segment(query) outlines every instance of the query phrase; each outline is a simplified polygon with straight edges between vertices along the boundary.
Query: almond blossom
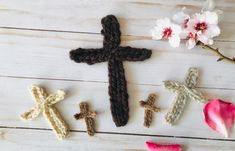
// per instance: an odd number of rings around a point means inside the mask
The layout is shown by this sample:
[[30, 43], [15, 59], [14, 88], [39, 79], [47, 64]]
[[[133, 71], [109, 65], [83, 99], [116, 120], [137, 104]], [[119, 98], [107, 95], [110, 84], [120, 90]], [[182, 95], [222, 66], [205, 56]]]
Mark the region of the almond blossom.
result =
[[218, 16], [216, 12], [204, 11], [206, 12], [198, 13], [194, 14], [192, 18], [188, 20], [188, 21], [185, 27], [186, 27], [186, 31], [188, 32], [188, 40], [186, 43], [186, 45], [188, 49], [192, 49], [196, 44], [199, 40], [200, 41], [206, 45], [212, 45], [213, 43], [213, 38], [219, 35], [220, 35], [220, 29], [218, 25]]
[[218, 25], [218, 15], [216, 11], [203, 11], [200, 13], [196, 13], [191, 16], [185, 13], [183, 8], [183, 10], [175, 14], [172, 19], [174, 21], [172, 22], [167, 18], [157, 20], [156, 25], [153, 30], [151, 30], [152, 35], [153, 39], [157, 40], [162, 39], [168, 39], [172, 47], [178, 47], [180, 43], [180, 39], [187, 39], [186, 45], [188, 49], [192, 49], [197, 43], [199, 41], [200, 41], [206, 45], [212, 45], [213, 43], [213, 38], [219, 35], [220, 35], [220, 29]]
[[170, 45], [173, 47], [179, 47], [180, 41], [180, 35], [182, 31], [180, 26], [171, 22], [169, 18], [166, 18], [162, 19], [158, 19], [156, 22], [156, 26], [151, 30], [152, 38], [155, 40], [165, 39], [169, 41]]
[[155, 40], [165, 39], [169, 41], [170, 45], [173, 47], [179, 47], [181, 40], [186, 40], [186, 48], [190, 49], [194, 48], [196, 45], [213, 52], [219, 57], [216, 61], [226, 61], [235, 64], [235, 57], [229, 57], [223, 54], [218, 48], [214, 48], [211, 46], [214, 42], [213, 38], [220, 35], [221, 31], [218, 25], [219, 22], [223, 16], [223, 11], [215, 9], [215, 5], [214, 0], [206, 0], [202, 9], [200, 13], [195, 13], [191, 15], [184, 12], [185, 8], [181, 11], [172, 16], [172, 22], [169, 18], [159, 19], [156, 22], [156, 26], [151, 30], [152, 38]]
[[157, 144], [150, 142], [149, 143], [147, 140], [146, 145], [148, 149], [148, 151], [182, 151], [182, 149], [181, 145], [177, 144], [165, 145]]
[[206, 123], [209, 127], [225, 136], [226, 138], [229, 137], [230, 134], [233, 126], [235, 122], [235, 105], [231, 103], [218, 99], [211, 99], [213, 100], [209, 100], [209, 101], [205, 106], [203, 112], [204, 110], [204, 115], [205, 121]]
[[175, 23], [180, 24], [183, 32], [181, 34], [181, 38], [183, 39], [187, 39], [186, 45], [188, 49], [192, 49], [196, 44], [199, 40], [200, 41], [206, 45], [212, 45], [213, 43], [213, 38], [219, 35], [220, 33], [220, 29], [218, 26], [218, 14], [214, 11], [204, 11], [200, 13], [196, 13], [191, 17], [187, 14], [184, 12], [184, 8], [183, 10], [177, 13], [173, 16], [173, 20]]
[[179, 12], [174, 15], [173, 16], [172, 18], [173, 22], [174, 22], [180, 25], [182, 29], [182, 33], [180, 34], [180, 38], [182, 39], [186, 39], [188, 36], [188, 31], [186, 30], [188, 25], [188, 23], [190, 19], [190, 14], [189, 16], [186, 12], [185, 14], [185, 8], [183, 8], [182, 11]]
[[184, 30], [187, 26], [187, 24], [190, 18], [190, 14], [189, 16], [186, 12], [185, 14], [185, 8], [183, 8], [182, 11], [179, 12], [174, 15], [173, 16], [172, 20], [176, 23], [180, 25], [181, 25], [181, 26]]

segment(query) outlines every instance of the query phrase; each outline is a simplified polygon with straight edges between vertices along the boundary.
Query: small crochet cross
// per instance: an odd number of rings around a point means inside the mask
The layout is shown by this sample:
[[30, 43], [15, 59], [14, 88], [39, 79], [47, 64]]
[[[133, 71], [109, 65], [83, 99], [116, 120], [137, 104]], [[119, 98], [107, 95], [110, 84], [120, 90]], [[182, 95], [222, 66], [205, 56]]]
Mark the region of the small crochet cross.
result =
[[186, 75], [185, 83], [181, 83], [174, 81], [164, 81], [164, 84], [165, 88], [177, 94], [175, 100], [175, 102], [173, 106], [168, 112], [165, 117], [166, 122], [172, 125], [175, 124], [175, 123], [181, 115], [184, 109], [185, 105], [189, 100], [193, 100], [201, 103], [205, 103], [206, 101], [204, 97], [201, 92], [200, 92], [195, 89], [198, 80], [199, 72], [197, 68], [189, 68], [187, 76]]
[[94, 119], [96, 115], [96, 113], [91, 111], [89, 111], [89, 107], [87, 103], [86, 102], [82, 102], [79, 104], [80, 108], [80, 113], [74, 115], [75, 119], [79, 120], [81, 119], [85, 119], [86, 124], [87, 128], [88, 135], [93, 136], [95, 133], [95, 124]]
[[150, 94], [148, 97], [147, 101], [146, 102], [144, 101], [140, 101], [140, 106], [145, 108], [144, 122], [144, 126], [148, 128], [150, 127], [152, 120], [154, 111], [155, 112], [159, 112], [160, 110], [160, 108], [154, 106], [154, 104], [156, 100], [156, 95], [154, 94]]
[[128, 46], [124, 47], [120, 46], [121, 40], [120, 38], [121, 34], [118, 21], [116, 17], [112, 15], [107, 15], [109, 16], [104, 17], [101, 21], [103, 28], [100, 33], [104, 36], [103, 44], [103, 48], [95, 49], [85, 49], [79, 48], [70, 52], [70, 58], [76, 62], [81, 64], [81, 62], [86, 63], [90, 65], [97, 63], [104, 62], [108, 62], [109, 87], [109, 91], [111, 107], [112, 116], [115, 123], [117, 127], [126, 125], [128, 121], [129, 116], [128, 114], [129, 110], [128, 103], [128, 96], [126, 82], [125, 74], [124, 72], [123, 61], [142, 61], [151, 57], [151, 50], [145, 49], [132, 48]]
[[47, 95], [47, 93], [43, 90], [44, 89], [34, 85], [31, 89], [31, 93], [36, 103], [36, 107], [33, 108], [21, 115], [21, 118], [25, 120], [32, 120], [39, 116], [39, 115], [42, 111], [44, 115], [51, 126], [56, 135], [59, 139], [62, 139], [66, 137], [69, 133], [69, 128], [62, 118], [62, 117], [54, 105], [58, 102], [64, 99], [65, 93], [64, 91], [60, 90], [59, 90], [54, 94]]

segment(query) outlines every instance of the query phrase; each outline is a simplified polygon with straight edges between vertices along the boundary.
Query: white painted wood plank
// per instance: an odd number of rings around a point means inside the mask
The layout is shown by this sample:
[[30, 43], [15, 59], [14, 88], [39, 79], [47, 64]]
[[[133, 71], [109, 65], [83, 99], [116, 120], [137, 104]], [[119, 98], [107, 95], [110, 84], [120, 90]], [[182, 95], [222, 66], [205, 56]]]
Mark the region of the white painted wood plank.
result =
[[[68, 123], [72, 130], [85, 130], [85, 125], [84, 121], [76, 121], [72, 116], [79, 111], [78, 103], [82, 101], [86, 101], [90, 102], [92, 108], [98, 112], [96, 123], [97, 127], [97, 131], [102, 132], [131, 133], [139, 134], [156, 135], [179, 136], [193, 137], [216, 138], [223, 139], [223, 137], [211, 130], [204, 124], [202, 111], [203, 105], [196, 102], [190, 102], [187, 106], [185, 112], [177, 125], [172, 127], [168, 125], [164, 122], [164, 117], [168, 109], [171, 105], [174, 97], [174, 95], [165, 90], [161, 87], [157, 86], [144, 86], [128, 84], [130, 99], [129, 98], [130, 116], [129, 123], [124, 127], [116, 128], [111, 117], [107, 83], [80, 82], [68, 81], [47, 80], [31, 79], [5, 78], [0, 76], [0, 96], [1, 94], [0, 103], [0, 126], [15, 127], [44, 128], [50, 128], [43, 116], [38, 117], [35, 121], [27, 122], [20, 120], [19, 115], [35, 105], [28, 90], [29, 87], [33, 84], [39, 84], [48, 87], [50, 93], [58, 89], [64, 89], [68, 94], [65, 100], [56, 105], [57, 106]], [[154, 120], [151, 128], [148, 129], [143, 127], [143, 120], [144, 112], [143, 108], [139, 107], [139, 101], [147, 98], [148, 94], [155, 92], [157, 92], [158, 100], [155, 104], [161, 108], [161, 112], [154, 114]], [[210, 98], [221, 98], [235, 102], [234, 90], [226, 90], [210, 89], [208, 90], [202, 89], [206, 96]], [[235, 139], [235, 134], [232, 134], [231, 138]]]
[[[76, 64], [69, 60], [68, 56], [69, 50], [79, 47], [102, 47], [102, 36], [95, 34], [86, 34], [58, 32], [19, 30], [0, 28], [0, 76], [34, 77], [41, 78], [51, 78], [51, 80], [0, 77], [0, 123], [0, 127], [11, 127], [11, 129], [5, 128], [0, 130], [0, 145], [2, 149], [11, 151], [18, 150], [31, 151], [56, 150], [136, 150], [146, 150], [143, 143], [146, 140], [152, 140], [164, 143], [180, 143], [185, 146], [184, 150], [195, 151], [201, 150], [212, 151], [233, 151], [235, 143], [229, 140], [225, 141], [223, 137], [209, 129], [203, 122], [202, 106], [194, 102], [190, 102], [177, 126], [171, 127], [164, 123], [164, 115], [171, 104], [174, 95], [164, 90], [161, 85], [163, 80], [171, 79], [182, 80], [188, 67], [193, 66], [199, 67], [202, 73], [198, 87], [207, 87], [202, 90], [208, 98], [221, 98], [235, 102], [234, 89], [235, 82], [233, 78], [235, 71], [231, 70], [235, 67], [226, 63], [216, 63], [214, 55], [200, 49], [188, 50], [183, 46], [176, 50], [170, 47], [164, 42], [152, 41], [149, 36], [149, 29], [153, 26], [156, 19], [161, 17], [170, 16], [184, 5], [191, 11], [199, 10], [203, 0], [126, 0], [99, 0], [85, 1], [69, 0], [51, 1], [41, 0], [33, 2], [29, 0], [14, 1], [0, 0], [0, 27], [26, 28], [83, 32], [99, 33], [101, 28], [100, 19], [107, 14], [113, 13], [119, 18], [123, 35], [134, 35], [123, 37], [123, 45], [129, 45], [137, 47], [144, 47], [153, 49], [152, 59], [142, 63], [125, 63], [126, 73], [128, 84], [130, 112], [130, 119], [127, 127], [116, 128], [112, 120], [109, 108], [107, 74], [107, 64], [103, 63], [98, 65], [90, 66], [83, 64]], [[57, 105], [62, 114], [73, 130], [85, 131], [85, 125], [83, 121], [75, 121], [72, 115], [79, 111], [78, 102], [88, 100], [94, 109], [98, 110], [97, 125], [97, 132], [120, 133], [123, 134], [98, 134], [91, 139], [84, 133], [71, 133], [71, 137], [67, 140], [59, 142], [51, 131], [24, 129], [14, 129], [14, 127], [39, 128], [39, 129], [50, 128], [42, 116], [31, 122], [24, 122], [19, 119], [19, 115], [35, 105], [27, 89], [33, 83], [40, 84], [48, 87], [50, 92], [63, 87], [68, 92], [67, 99]], [[218, 6], [226, 11], [224, 21], [221, 25], [223, 33], [217, 40], [226, 40], [215, 44], [225, 51], [229, 55], [235, 55], [233, 51], [235, 46], [231, 41], [235, 41], [234, 24], [235, 2], [230, 0], [220, 1], [216, 0]], [[138, 101], [147, 97], [150, 92], [156, 92], [160, 95], [156, 104], [163, 110], [155, 115], [153, 126], [149, 129], [142, 127], [144, 111], [138, 105]], [[150, 137], [150, 135], [160, 135], [177, 137], [179, 138], [159, 137]], [[214, 138], [223, 140], [202, 140], [197, 138]], [[193, 139], [178, 137], [199, 137]], [[234, 132], [230, 139], [235, 139]], [[143, 133], [147, 136], [136, 136]], [[132, 133], [138, 135], [123, 135]], [[86, 81], [97, 81], [95, 82], [84, 82]]]
[[17, 151], [21, 150], [28, 151], [72, 151], [83, 150], [81, 151], [89, 150], [93, 150], [100, 151], [98, 150], [107, 151], [142, 151], [146, 150], [144, 143], [147, 140], [151, 140], [155, 142], [162, 143], [178, 143], [182, 144], [185, 151], [196, 151], [200, 150], [205, 151], [233, 151], [235, 144], [234, 142], [224, 141], [199, 140], [195, 139], [172, 138], [156, 137], [137, 136], [127, 135], [129, 136], [123, 135], [97, 134], [95, 137], [90, 137], [83, 133], [76, 132], [71, 133], [71, 137], [63, 141], [59, 141], [52, 135], [50, 131], [32, 130], [8, 129], [1, 129], [0, 140], [0, 146], [8, 151]]
[[[31, 28], [36, 29], [63, 30], [68, 31], [91, 32], [99, 33], [101, 28], [100, 21], [101, 18], [109, 14], [114, 14], [119, 18], [122, 28], [122, 32], [126, 35], [134, 35], [149, 36], [149, 31], [152, 27], [156, 19], [164, 17], [169, 17], [186, 5], [189, 11], [200, 11], [204, 0], [163, 0], [111, 0], [88, 0], [90, 1], [82, 0], [79, 1], [75, 0], [62, 0], [58, 1], [54, 0], [40, 0], [35, 2], [30, 0], [21, 0], [20, 2], [16, 0], [0, 0], [0, 26], [3, 27]], [[233, 29], [235, 21], [235, 2], [231, 0], [216, 0], [217, 6], [225, 12], [223, 21], [221, 24], [222, 34], [218, 39], [222, 40], [235, 41], [235, 32]]]
[[[91, 48], [102, 47], [102, 36], [99, 35], [87, 34], [49, 32], [43, 31], [14, 30], [0, 29], [0, 48], [1, 52], [0, 57], [0, 75], [5, 76], [37, 77], [42, 78], [70, 79], [77, 80], [108, 82], [107, 63], [102, 63], [91, 66], [84, 64], [75, 63], [69, 59], [69, 51], [78, 47]], [[225, 88], [234, 89], [235, 84], [234, 77], [235, 71], [231, 69], [235, 66], [226, 62], [216, 62], [217, 57], [205, 50], [195, 48], [194, 50], [187, 50], [184, 45], [177, 49], [171, 48], [166, 42], [160, 41], [153, 41], [148, 38], [128, 36], [123, 38], [123, 45], [129, 45], [135, 47], [144, 47], [154, 50], [151, 59], [141, 62], [125, 62], [126, 76], [129, 83], [156, 85], [161, 85], [163, 80], [167, 80], [170, 79], [183, 81], [187, 69], [192, 66], [199, 68], [201, 72], [200, 79], [198, 86], [202, 87]], [[234, 43], [226, 42], [218, 42], [216, 45], [225, 50], [226, 55], [235, 55], [233, 51], [235, 47]], [[176, 72], [179, 74], [174, 74]]]

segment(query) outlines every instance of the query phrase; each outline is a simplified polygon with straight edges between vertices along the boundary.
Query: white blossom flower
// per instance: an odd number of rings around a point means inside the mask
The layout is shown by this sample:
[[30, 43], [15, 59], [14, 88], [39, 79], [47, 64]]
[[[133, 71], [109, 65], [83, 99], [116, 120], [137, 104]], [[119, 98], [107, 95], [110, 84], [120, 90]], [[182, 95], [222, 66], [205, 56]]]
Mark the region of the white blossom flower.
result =
[[178, 25], [171, 22], [169, 18], [163, 18], [165, 19], [160, 19], [156, 21], [156, 25], [151, 31], [152, 37], [154, 40], [167, 39], [172, 47], [179, 47], [180, 41], [180, 35], [182, 31], [181, 27]]
[[184, 12], [185, 8], [183, 8], [182, 11], [179, 12], [174, 15], [173, 16], [172, 20], [176, 23], [182, 26], [182, 28], [186, 28], [187, 26], [187, 24], [190, 18], [190, 15], [189, 15]]
[[180, 25], [182, 29], [182, 31], [180, 35], [181, 40], [182, 39], [186, 39], [188, 36], [188, 32], [186, 30], [188, 22], [190, 19], [190, 15], [189, 15], [184, 12], [185, 8], [183, 8], [182, 11], [179, 12], [174, 15], [173, 16], [172, 18], [173, 22]]
[[221, 19], [223, 12], [220, 10], [215, 10], [214, 0], [206, 0], [204, 7], [201, 12], [202, 13], [196, 13], [191, 16], [184, 12], [185, 8], [183, 8], [180, 12], [175, 14], [172, 19], [172, 23], [169, 18], [166, 18], [157, 20], [156, 25], [152, 31], [151, 29], [153, 39], [157, 40], [161, 39], [165, 39], [169, 40], [170, 45], [174, 47], [178, 47], [181, 39], [185, 39], [187, 40], [186, 45], [188, 49], [192, 49], [197, 43], [199, 41], [205, 44], [206, 45], [211, 45], [214, 43], [213, 38], [219, 35], [220, 33], [220, 29], [218, 25], [218, 23]]
[[188, 32], [188, 40], [186, 44], [189, 50], [190, 49], [192, 48], [196, 45], [197, 41], [201, 41], [203, 43], [207, 45], [212, 45], [213, 43], [213, 38], [219, 35], [220, 33], [220, 29], [218, 25], [218, 16], [216, 12], [206, 11], [205, 12], [199, 13], [194, 14], [193, 16], [187, 23], [186, 31]]
[[211, 11], [212, 13], [212, 11], [216, 12], [218, 16], [218, 20], [221, 21], [223, 17], [223, 11], [218, 9], [215, 9], [215, 4], [214, 0], [206, 0], [206, 3], [205, 1], [204, 5], [202, 9], [202, 12], [207, 11]]

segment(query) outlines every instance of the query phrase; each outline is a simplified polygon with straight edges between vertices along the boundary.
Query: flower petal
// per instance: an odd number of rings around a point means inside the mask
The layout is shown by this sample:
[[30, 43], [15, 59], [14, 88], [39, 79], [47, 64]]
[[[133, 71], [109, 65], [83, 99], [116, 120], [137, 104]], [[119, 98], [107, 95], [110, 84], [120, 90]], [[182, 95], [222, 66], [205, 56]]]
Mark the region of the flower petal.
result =
[[174, 15], [173, 14], [172, 20], [176, 23], [183, 26], [185, 22], [186, 19], [190, 19], [190, 16], [187, 14], [183, 11], [183, 10], [179, 12]]
[[218, 24], [218, 16], [216, 12], [215, 12], [208, 11], [204, 12], [206, 18], [206, 22], [210, 24]]
[[180, 38], [177, 34], [177, 36], [173, 36], [169, 38], [169, 42], [172, 47], [179, 47], [180, 43]]
[[218, 18], [218, 22], [220, 22], [224, 17], [224, 12], [221, 10], [215, 10], [216, 14], [217, 12]]
[[152, 36], [153, 41], [154, 40], [158, 40], [162, 39], [163, 35], [162, 29], [156, 27], [150, 31]]
[[181, 39], [187, 39], [188, 37], [188, 31], [186, 30], [182, 30], [182, 31], [179, 35]]
[[148, 149], [148, 151], [182, 151], [182, 149], [181, 145], [177, 144], [167, 145], [156, 144], [151, 142], [146, 142], [146, 145]]
[[166, 27], [171, 23], [170, 19], [166, 17], [166, 18], [159, 19], [156, 21], [156, 25], [158, 28], [162, 28], [162, 29]]
[[207, 45], [212, 45], [213, 43], [212, 39], [211, 39], [205, 35], [203, 34], [199, 35], [198, 36], [198, 40]]
[[187, 26], [186, 30], [189, 34], [191, 32], [192, 33], [196, 33], [195, 27], [196, 23], [197, 23], [199, 22], [195, 19], [190, 19], [187, 24]]
[[208, 28], [204, 34], [207, 35], [207, 36], [212, 38], [220, 35], [221, 32], [219, 26], [217, 25], [208, 25]]
[[219, 99], [214, 99], [212, 100], [208, 100], [211, 102], [208, 102], [205, 106], [203, 111], [206, 124], [214, 130], [220, 133], [226, 137], [226, 138], [230, 136], [229, 135], [231, 131], [235, 121], [235, 105], [231, 103], [223, 101]]
[[180, 41], [180, 35], [182, 32], [182, 28], [178, 25], [171, 22], [169, 18], [166, 18], [162, 19], [158, 19], [156, 22], [156, 26], [151, 30], [152, 38], [152, 39], [156, 40], [165, 39], [169, 40], [170, 45], [173, 47], [179, 47]]
[[206, 20], [206, 14], [204, 13], [195, 13], [192, 18], [197, 22], [205, 22]]
[[182, 31], [182, 29], [179, 25], [175, 24], [173, 24], [172, 22], [171, 27], [173, 31], [173, 34], [178, 35], [180, 35]]
[[188, 41], [187, 39], [186, 46], [189, 50], [190, 49], [194, 48], [196, 44], [196, 40], [192, 38], [191, 37]]
[[163, 38], [163, 34], [164, 28], [169, 27], [170, 25], [170, 19], [168, 18], [164, 18], [162, 19], [158, 19], [156, 22], [156, 26], [150, 31], [152, 36], [152, 39], [155, 40], [159, 40]]

